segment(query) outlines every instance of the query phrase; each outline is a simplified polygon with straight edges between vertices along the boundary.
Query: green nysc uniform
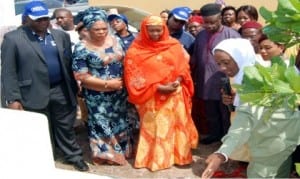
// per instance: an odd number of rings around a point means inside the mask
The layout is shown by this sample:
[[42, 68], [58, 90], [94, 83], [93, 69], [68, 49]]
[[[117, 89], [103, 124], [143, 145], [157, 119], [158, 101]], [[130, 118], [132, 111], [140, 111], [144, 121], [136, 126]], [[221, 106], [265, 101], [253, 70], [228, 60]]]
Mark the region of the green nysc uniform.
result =
[[269, 108], [258, 106], [251, 106], [244, 104], [237, 108], [236, 118], [234, 120], [229, 130], [227, 135], [223, 137], [222, 141], [223, 143], [217, 152], [223, 153], [228, 156], [244, 144], [247, 144], [249, 148], [250, 158], [249, 164], [247, 170], [247, 177], [252, 178], [289, 178], [292, 161], [290, 156], [300, 142], [300, 110], [292, 111], [289, 109], [282, 108], [275, 111], [269, 116], [267, 120], [264, 119], [268, 113]]

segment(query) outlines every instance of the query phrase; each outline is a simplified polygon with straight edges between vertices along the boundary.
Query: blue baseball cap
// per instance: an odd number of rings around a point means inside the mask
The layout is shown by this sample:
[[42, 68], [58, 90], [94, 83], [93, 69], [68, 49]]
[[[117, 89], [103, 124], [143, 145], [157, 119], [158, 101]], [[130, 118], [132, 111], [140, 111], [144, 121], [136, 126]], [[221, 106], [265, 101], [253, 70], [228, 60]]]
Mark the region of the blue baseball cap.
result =
[[28, 16], [23, 13], [21, 17], [21, 21], [23, 25], [26, 21], [26, 17]]
[[128, 24], [128, 20], [126, 16], [122, 14], [110, 14], [108, 17], [108, 21], [110, 22], [114, 20], [116, 18], [121, 19], [127, 26]]
[[189, 15], [190, 14], [191, 14], [193, 10], [189, 7], [185, 6], [181, 6], [183, 7], [179, 7], [177, 8], [181, 8], [187, 11]]
[[24, 15], [29, 17], [30, 19], [35, 20], [40, 19], [38, 18], [50, 17], [48, 13], [49, 13], [48, 8], [45, 3], [44, 3], [40, 1], [32, 1], [25, 5], [24, 10]]
[[189, 18], [189, 14], [188, 10], [182, 7], [176, 7], [178, 8], [174, 8], [171, 12], [172, 15], [173, 13], [173, 17], [178, 20], [181, 20], [187, 22]]

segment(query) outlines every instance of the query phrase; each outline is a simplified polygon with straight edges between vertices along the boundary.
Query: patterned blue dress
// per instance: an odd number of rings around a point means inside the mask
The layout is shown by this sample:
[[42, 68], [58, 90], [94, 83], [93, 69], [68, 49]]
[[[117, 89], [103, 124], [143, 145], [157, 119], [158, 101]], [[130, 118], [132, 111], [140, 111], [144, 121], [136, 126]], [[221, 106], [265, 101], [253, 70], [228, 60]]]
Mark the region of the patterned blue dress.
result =
[[[88, 131], [93, 161], [95, 163], [102, 163], [104, 162], [120, 164], [122, 165], [127, 163], [124, 157], [129, 157], [132, 151], [132, 147], [130, 123], [127, 112], [128, 103], [127, 100], [127, 93], [125, 89], [108, 92], [104, 92], [87, 89], [83, 89], [83, 95], [86, 101], [88, 112]], [[72, 67], [75, 74], [75, 77], [81, 74], [83, 75], [90, 74], [93, 76], [106, 80], [114, 78], [122, 78], [123, 74], [123, 56], [119, 58], [113, 58], [109, 64], [105, 65], [103, 59], [106, 55], [113, 56], [117, 56], [114, 54], [120, 54], [124, 55], [121, 45], [114, 37], [114, 43], [112, 46], [101, 51], [97, 50], [97, 51], [90, 50], [83, 42], [76, 44], [74, 49]]]

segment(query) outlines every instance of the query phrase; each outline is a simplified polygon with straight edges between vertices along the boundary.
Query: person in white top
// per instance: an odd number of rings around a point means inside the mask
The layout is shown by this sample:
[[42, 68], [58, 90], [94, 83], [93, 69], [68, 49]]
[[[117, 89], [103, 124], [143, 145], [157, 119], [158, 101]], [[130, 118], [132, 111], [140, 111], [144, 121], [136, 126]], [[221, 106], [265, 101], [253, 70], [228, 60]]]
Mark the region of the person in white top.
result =
[[63, 8], [58, 8], [60, 9], [56, 9], [53, 13], [53, 15], [52, 17], [56, 19], [56, 24], [60, 27], [66, 32], [70, 35], [71, 40], [72, 44], [72, 46], [79, 42], [80, 41], [79, 36], [75, 29], [76, 27], [74, 23], [74, 21], [72, 13], [70, 10]]
[[[242, 145], [246, 143], [248, 144], [250, 156], [249, 164], [247, 168], [247, 178], [288, 178], [290, 173], [292, 162], [290, 157], [292, 153], [300, 143], [299, 129], [300, 125], [299, 116], [300, 118], [300, 111], [296, 110], [292, 110], [283, 106], [278, 109], [274, 108], [274, 112], [268, 113], [273, 108], [257, 105], [251, 105], [248, 103], [240, 103], [235, 95], [233, 103], [237, 106], [236, 116], [227, 134], [222, 139], [222, 144], [216, 152], [208, 156], [206, 160], [207, 166], [203, 172], [201, 178], [209, 178], [213, 177], [214, 172], [219, 168], [221, 164], [227, 161], [235, 150], [239, 150]], [[244, 67], [255, 65], [255, 54], [249, 41], [242, 39], [226, 39], [219, 43], [213, 50], [214, 57], [222, 72], [230, 77], [234, 77], [234, 84], [242, 84], [244, 72]]]
[[[74, 23], [74, 18], [71, 11], [65, 8], [57, 8], [53, 13], [52, 19], [53, 17], [56, 21], [56, 24], [58, 28], [64, 31], [70, 35], [71, 43], [72, 47], [72, 51], [73, 53], [75, 44], [80, 43], [80, 38], [79, 34], [76, 30], [76, 27]], [[76, 118], [85, 121], [86, 116], [85, 113], [86, 109], [83, 103], [82, 98], [78, 97], [77, 96], [77, 100], [79, 104], [77, 107], [77, 114]], [[74, 127], [78, 126], [82, 123], [81, 122], [80, 120], [76, 120]], [[81, 89], [80, 82], [77, 81], [79, 88], [80, 89]]]

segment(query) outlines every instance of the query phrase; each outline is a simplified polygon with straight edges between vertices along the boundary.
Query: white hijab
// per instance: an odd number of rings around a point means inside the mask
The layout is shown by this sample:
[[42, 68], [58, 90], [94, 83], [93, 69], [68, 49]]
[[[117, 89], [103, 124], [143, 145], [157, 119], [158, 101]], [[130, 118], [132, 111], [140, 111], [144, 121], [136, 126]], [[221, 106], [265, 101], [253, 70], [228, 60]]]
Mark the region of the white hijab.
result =
[[[226, 39], [222, 41], [212, 50], [213, 54], [214, 54], [216, 50], [221, 50], [229, 54], [236, 63], [239, 68], [239, 69], [238, 73], [234, 76], [234, 84], [241, 84], [243, 79], [244, 72], [244, 68], [248, 66], [253, 66], [255, 63], [256, 59], [256, 55], [254, 51], [254, 49], [249, 40], [240, 38], [234, 38], [230, 39]], [[238, 94], [235, 98], [234, 103], [235, 107], [239, 105], [239, 99]]]

